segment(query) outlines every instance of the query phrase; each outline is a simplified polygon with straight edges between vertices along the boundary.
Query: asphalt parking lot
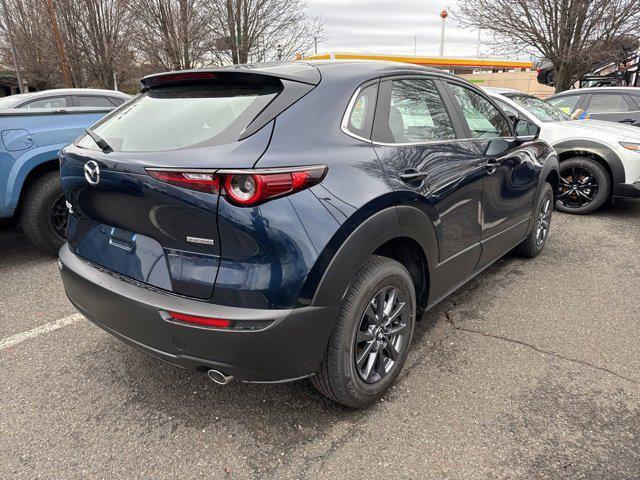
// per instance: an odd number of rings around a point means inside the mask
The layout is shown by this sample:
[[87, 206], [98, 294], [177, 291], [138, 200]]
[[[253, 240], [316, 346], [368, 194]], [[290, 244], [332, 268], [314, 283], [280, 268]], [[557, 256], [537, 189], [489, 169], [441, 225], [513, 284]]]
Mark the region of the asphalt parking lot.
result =
[[419, 324], [409, 359], [399, 382], [380, 403], [365, 411], [350, 411], [326, 401], [305, 382], [278, 386], [234, 384], [219, 388], [202, 375], [182, 371], [128, 347], [79, 317], [65, 298], [54, 259], [32, 249], [12, 225], [0, 224], [0, 478], [365, 478], [488, 479], [628, 479], [640, 477], [640, 201], [621, 201], [586, 218], [555, 213], [550, 240], [544, 253], [532, 262], [509, 255], [437, 307]]

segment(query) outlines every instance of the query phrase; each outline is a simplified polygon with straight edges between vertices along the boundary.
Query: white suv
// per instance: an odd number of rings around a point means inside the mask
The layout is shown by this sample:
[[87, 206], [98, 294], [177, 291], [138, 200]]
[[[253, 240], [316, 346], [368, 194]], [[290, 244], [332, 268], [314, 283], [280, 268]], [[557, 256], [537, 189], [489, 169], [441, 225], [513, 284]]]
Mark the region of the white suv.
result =
[[543, 100], [516, 90], [496, 88], [484, 88], [485, 92], [494, 99], [510, 118], [523, 118], [540, 127], [540, 138], [552, 145], [559, 154], [560, 164], [559, 192], [556, 204], [558, 210], [569, 213], [580, 214], [590, 213], [600, 207], [609, 199], [625, 197], [640, 197], [640, 128], [600, 120], [573, 120], [565, 113]]

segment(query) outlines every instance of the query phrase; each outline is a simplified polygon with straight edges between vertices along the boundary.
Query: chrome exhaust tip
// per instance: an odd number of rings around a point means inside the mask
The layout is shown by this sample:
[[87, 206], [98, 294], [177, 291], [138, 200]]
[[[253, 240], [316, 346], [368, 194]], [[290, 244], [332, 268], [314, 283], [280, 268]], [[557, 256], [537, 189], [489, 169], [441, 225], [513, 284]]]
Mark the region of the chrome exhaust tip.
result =
[[212, 381], [217, 384], [221, 385], [225, 385], [232, 381], [234, 378], [233, 376], [227, 375], [219, 371], [214, 369], [207, 370], [207, 374]]

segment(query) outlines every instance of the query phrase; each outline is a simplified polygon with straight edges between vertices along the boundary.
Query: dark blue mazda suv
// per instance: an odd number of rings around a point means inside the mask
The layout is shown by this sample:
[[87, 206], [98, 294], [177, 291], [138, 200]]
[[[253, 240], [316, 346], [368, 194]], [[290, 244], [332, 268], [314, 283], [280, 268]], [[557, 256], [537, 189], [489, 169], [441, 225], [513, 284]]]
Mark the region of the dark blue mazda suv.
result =
[[129, 344], [180, 367], [205, 372], [220, 385], [234, 378], [247, 382], [285, 382], [309, 377], [321, 393], [349, 407], [364, 407], [379, 399], [396, 379], [406, 360], [416, 320], [429, 308], [515, 247], [528, 258], [538, 255], [547, 240], [558, 179], [558, 162], [553, 148], [538, 139], [536, 126], [521, 120], [513, 124], [488, 96], [467, 82], [440, 71], [398, 63], [329, 61], [255, 65], [156, 74], [142, 79], [142, 91], [61, 152], [61, 178], [69, 210], [68, 241], [59, 252], [61, 275], [69, 299], [90, 321]]

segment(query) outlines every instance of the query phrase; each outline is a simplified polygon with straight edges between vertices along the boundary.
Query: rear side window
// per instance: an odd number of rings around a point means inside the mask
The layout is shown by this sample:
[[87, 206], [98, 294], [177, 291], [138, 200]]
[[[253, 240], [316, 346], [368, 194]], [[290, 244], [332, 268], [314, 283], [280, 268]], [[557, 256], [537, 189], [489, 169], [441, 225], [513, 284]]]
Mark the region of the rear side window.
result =
[[[281, 81], [264, 84], [245, 84], [220, 82], [203, 84], [179, 85], [156, 87], [140, 94], [126, 105], [106, 117], [94, 129], [115, 151], [130, 152], [146, 152], [196, 148], [223, 144], [237, 141], [241, 133], [257, 115], [262, 110], [275, 98], [282, 88]], [[98, 149], [91, 137], [85, 136], [77, 144], [81, 148]]]
[[419, 143], [452, 139], [456, 137], [453, 125], [434, 82], [427, 79], [408, 79], [406, 80], [395, 80], [391, 82], [388, 104], [384, 106], [385, 114], [376, 128], [376, 140], [386, 143]]
[[579, 99], [579, 95], [567, 95], [552, 99], [548, 99], [548, 102], [565, 113], [570, 114], [574, 111]]
[[116, 97], [108, 97], [108, 98], [115, 106], [119, 106], [120, 105], [126, 101], [126, 98]]
[[626, 112], [632, 109], [622, 95], [618, 94], [613, 94], [597, 93], [592, 95], [590, 102], [586, 109], [588, 113], [605, 113]]
[[60, 97], [51, 97], [44, 99], [36, 100], [23, 105], [19, 108], [64, 108], [67, 106], [66, 97], [62, 96]]
[[344, 127], [353, 134], [362, 138], [369, 139], [371, 134], [377, 93], [377, 84], [366, 87], [360, 91], [353, 103]]
[[492, 103], [476, 92], [456, 84], [449, 84], [452, 92], [462, 111], [463, 116], [466, 121], [471, 133], [472, 138], [486, 138], [505, 137], [511, 135], [508, 121]]
[[76, 96], [79, 106], [84, 107], [89, 107], [110, 108], [114, 107], [115, 104], [111, 102], [108, 98], [104, 97], [96, 96]]

